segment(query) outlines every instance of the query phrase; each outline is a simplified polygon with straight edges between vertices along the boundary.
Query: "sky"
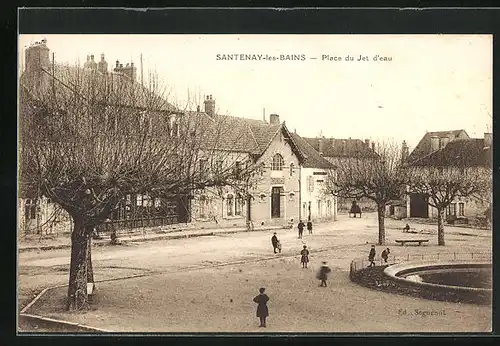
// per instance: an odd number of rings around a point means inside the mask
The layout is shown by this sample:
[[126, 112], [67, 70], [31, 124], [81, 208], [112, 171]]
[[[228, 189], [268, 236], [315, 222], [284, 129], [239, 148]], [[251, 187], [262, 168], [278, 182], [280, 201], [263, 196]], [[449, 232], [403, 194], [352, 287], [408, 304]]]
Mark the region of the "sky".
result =
[[[186, 103], [188, 98], [202, 101], [204, 95], [213, 95], [219, 113], [255, 119], [269, 118], [269, 114], [276, 113], [289, 129], [305, 137], [323, 136], [327, 137], [368, 139], [379, 142], [392, 141], [400, 143], [405, 140], [412, 150], [427, 131], [437, 131], [463, 129], [472, 137], [483, 137], [484, 132], [492, 132], [492, 35], [19, 35], [19, 70], [23, 69], [24, 49], [34, 42], [45, 38], [56, 63], [83, 64], [88, 54], [94, 54], [97, 62], [103, 52], [110, 69], [118, 59], [123, 64], [135, 62], [139, 82], [141, 53], [144, 79], [146, 85], [150, 71], [155, 71], [161, 84], [170, 90], [170, 97], [178, 104]], [[262, 60], [240, 60], [241, 54], [253, 56]], [[279, 60], [281, 56], [297, 56], [300, 60]], [[373, 59], [376, 55], [392, 59], [388, 60]], [[226, 60], [230, 55], [238, 60]], [[266, 55], [277, 60], [263, 59]], [[354, 61], [345, 60], [349, 55]]]

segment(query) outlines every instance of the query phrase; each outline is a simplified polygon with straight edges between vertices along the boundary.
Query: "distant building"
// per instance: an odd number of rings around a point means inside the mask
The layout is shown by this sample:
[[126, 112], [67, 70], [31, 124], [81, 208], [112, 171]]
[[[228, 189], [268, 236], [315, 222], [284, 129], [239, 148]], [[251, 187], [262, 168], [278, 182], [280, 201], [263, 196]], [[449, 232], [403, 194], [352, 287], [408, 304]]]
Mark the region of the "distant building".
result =
[[[475, 169], [480, 174], [492, 174], [492, 133], [485, 133], [483, 138], [470, 138], [464, 129], [453, 131], [427, 132], [408, 158], [407, 164], [418, 169], [425, 169], [429, 167], [437, 167], [449, 169]], [[453, 203], [445, 210], [446, 217], [453, 217], [462, 218], [480, 216], [484, 216], [486, 211], [491, 209], [491, 200], [471, 197], [457, 197]], [[409, 217], [437, 217], [437, 210], [429, 205], [427, 196], [420, 194], [412, 193], [407, 196], [407, 213]]]
[[337, 198], [330, 193], [326, 192], [324, 188], [325, 183], [329, 176], [334, 176], [335, 172], [335, 165], [327, 160], [304, 139], [295, 133], [291, 134], [305, 158], [300, 167], [300, 201], [301, 205], [300, 214], [300, 218], [304, 220], [310, 220], [314, 221], [321, 220], [336, 220], [337, 216]]
[[[351, 160], [355, 159], [357, 160], [361, 159], [372, 160], [379, 157], [378, 156], [375, 149], [375, 143], [366, 138], [364, 142], [359, 139], [354, 139], [350, 138], [346, 139], [341, 139], [320, 137], [310, 138], [303, 137], [303, 139], [325, 159], [335, 166], [345, 164]], [[363, 211], [376, 211], [376, 204], [371, 199], [363, 198], [360, 200], [356, 201]], [[339, 197], [337, 200], [337, 209], [346, 212], [350, 210], [353, 200]]]

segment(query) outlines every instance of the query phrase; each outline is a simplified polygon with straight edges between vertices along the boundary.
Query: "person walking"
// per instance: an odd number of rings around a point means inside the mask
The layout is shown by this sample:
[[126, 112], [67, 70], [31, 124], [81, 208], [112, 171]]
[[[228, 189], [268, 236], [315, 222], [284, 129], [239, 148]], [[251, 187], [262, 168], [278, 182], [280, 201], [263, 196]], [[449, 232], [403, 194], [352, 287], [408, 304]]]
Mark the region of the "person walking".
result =
[[390, 252], [389, 248], [387, 248], [382, 252], [381, 256], [383, 259], [385, 264], [386, 262], [387, 264], [388, 257], [390, 253]]
[[279, 241], [277, 237], [277, 233], [275, 232], [272, 237], [271, 240], [271, 241], [275, 255], [277, 253], [277, 249], [279, 249], [281, 253], [280, 245], [279, 247]]
[[302, 250], [301, 253], [301, 260], [302, 266], [303, 268], [307, 268], [307, 264], [309, 261], [309, 257], [308, 259], [309, 254], [309, 250], [308, 250], [306, 245], [304, 245]]
[[269, 297], [263, 292], [265, 292], [265, 288], [263, 287], [259, 289], [260, 294], [256, 296], [253, 300], [254, 302], [258, 304], [257, 309], [256, 316], [260, 318], [260, 323], [259, 327], [266, 327], [266, 319], [269, 315], [268, 307], [267, 306], [267, 302], [269, 301]]
[[303, 222], [302, 221], [301, 219], [298, 224], [298, 238], [301, 239], [302, 239], [302, 238], [304, 227], [305, 226]]
[[374, 260], [376, 255], [375, 245], [372, 245], [369, 254], [368, 259], [370, 262], [369, 267], [375, 266]]
[[328, 274], [329, 272], [330, 274], [331, 270], [327, 265], [327, 262], [322, 262], [322, 266], [321, 266], [317, 276], [318, 279], [321, 280], [320, 287], [327, 287], [327, 283], [326, 282]]
[[277, 235], [276, 231], [271, 239], [271, 240], [275, 255], [278, 252], [275, 250], [278, 250], [280, 254], [281, 252], [281, 243], [279, 239], [278, 240]]
[[312, 235], [312, 226], [313, 228], [311, 220], [309, 219], [307, 223], [307, 229], [310, 235], [311, 233]]

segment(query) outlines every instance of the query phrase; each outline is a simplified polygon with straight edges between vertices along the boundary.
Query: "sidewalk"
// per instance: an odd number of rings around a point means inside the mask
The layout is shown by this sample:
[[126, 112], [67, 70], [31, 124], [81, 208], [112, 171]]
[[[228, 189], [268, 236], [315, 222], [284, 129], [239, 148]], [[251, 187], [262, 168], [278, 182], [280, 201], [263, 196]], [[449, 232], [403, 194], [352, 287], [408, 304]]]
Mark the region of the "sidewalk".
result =
[[[171, 229], [160, 231], [147, 231], [143, 234], [140, 230], [135, 232], [118, 234], [118, 239], [121, 244], [138, 242], [177, 239], [205, 236], [212, 236], [218, 234], [229, 234], [243, 232], [248, 232], [247, 227], [232, 227], [230, 228], [217, 228], [203, 229], [199, 228], [183, 229]], [[38, 235], [32, 239], [18, 242], [18, 252], [62, 249], [71, 248], [71, 238], [69, 233], [53, 238], [45, 238], [40, 241]], [[110, 245], [110, 233], [104, 233], [101, 235], [103, 239], [92, 239], [93, 246], [105, 246]], [[258, 226], [251, 232], [277, 230], [284, 230], [283, 226]]]

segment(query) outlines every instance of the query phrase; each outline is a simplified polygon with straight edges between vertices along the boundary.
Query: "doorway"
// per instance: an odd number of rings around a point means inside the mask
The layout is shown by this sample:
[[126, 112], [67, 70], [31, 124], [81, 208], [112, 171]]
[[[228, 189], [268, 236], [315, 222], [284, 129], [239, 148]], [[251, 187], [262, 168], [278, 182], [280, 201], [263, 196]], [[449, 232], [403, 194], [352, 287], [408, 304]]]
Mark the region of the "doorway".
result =
[[280, 218], [281, 216], [281, 212], [280, 214], [281, 208], [281, 196], [283, 189], [284, 188], [278, 187], [274, 187], [272, 188], [271, 201], [271, 217], [274, 218]]

